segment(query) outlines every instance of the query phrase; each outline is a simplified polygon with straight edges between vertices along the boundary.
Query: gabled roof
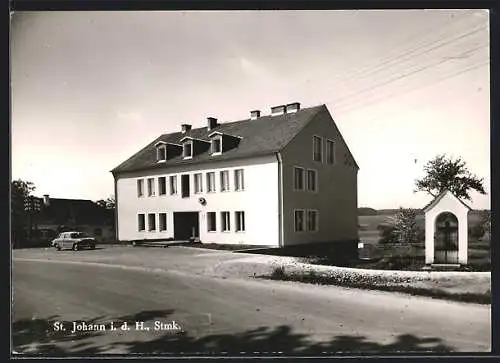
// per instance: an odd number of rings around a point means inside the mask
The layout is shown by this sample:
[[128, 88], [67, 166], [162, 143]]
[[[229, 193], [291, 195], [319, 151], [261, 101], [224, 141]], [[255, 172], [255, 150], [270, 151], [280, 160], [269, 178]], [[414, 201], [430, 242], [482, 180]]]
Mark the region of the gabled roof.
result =
[[[325, 105], [315, 106], [316, 107], [305, 108], [293, 113], [271, 116], [262, 116], [256, 119], [247, 119], [233, 122], [219, 123], [215, 129], [209, 130], [205, 127], [192, 129], [184, 133], [179, 132], [164, 134], [159, 137], [128, 159], [110, 171], [116, 173], [158, 168], [167, 168], [173, 165], [193, 164], [273, 154], [279, 151], [285, 146], [322, 110], [328, 111]], [[215, 131], [241, 137], [238, 147], [227, 151], [214, 158], [208, 152], [197, 155], [190, 159], [183, 159], [180, 155], [168, 160], [168, 163], [157, 163], [155, 144], [161, 141], [169, 143], [179, 144], [181, 139], [190, 137], [210, 142], [208, 135]]]
[[48, 206], [44, 205], [42, 199], [40, 212], [36, 215], [36, 220], [38, 224], [52, 224], [65, 225], [69, 224], [82, 225], [102, 225], [113, 219], [113, 211], [108, 211], [98, 206], [90, 200], [74, 199], [68, 199], [50, 198]]
[[437, 204], [438, 204], [441, 199], [448, 193], [454, 197], [456, 199], [469, 210], [473, 210], [471, 208], [449, 190], [447, 188], [432, 200], [423, 208], [422, 209], [424, 213], [431, 209]]

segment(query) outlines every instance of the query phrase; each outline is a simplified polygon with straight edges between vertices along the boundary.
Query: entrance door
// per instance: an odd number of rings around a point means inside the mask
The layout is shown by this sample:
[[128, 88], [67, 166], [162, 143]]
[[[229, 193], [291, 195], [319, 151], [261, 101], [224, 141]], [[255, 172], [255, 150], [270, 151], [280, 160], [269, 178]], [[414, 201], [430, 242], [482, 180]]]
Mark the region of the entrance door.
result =
[[199, 212], [174, 212], [174, 239], [179, 240], [188, 240], [192, 237], [199, 237]]
[[434, 252], [434, 257], [435, 263], [443, 263], [445, 264], [450, 263], [454, 264], [458, 263], [458, 221], [456, 216], [452, 213], [448, 212], [443, 212], [436, 219], [435, 225]]

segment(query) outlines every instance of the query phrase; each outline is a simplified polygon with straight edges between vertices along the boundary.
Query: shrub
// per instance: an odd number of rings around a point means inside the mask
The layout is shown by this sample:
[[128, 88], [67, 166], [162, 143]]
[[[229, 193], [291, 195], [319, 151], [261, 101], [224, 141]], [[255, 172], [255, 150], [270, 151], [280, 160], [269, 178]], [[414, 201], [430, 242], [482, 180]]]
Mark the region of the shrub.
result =
[[274, 267], [272, 273], [271, 272], [271, 277], [275, 279], [281, 279], [285, 277], [286, 275], [284, 266], [276, 266], [278, 267]]
[[392, 244], [397, 243], [397, 236], [395, 227], [393, 225], [383, 224], [379, 224], [377, 227], [380, 236], [379, 243], [384, 244]]
[[483, 237], [486, 231], [484, 226], [480, 224], [474, 226], [469, 228], [469, 233], [470, 237], [477, 239], [479, 239]]

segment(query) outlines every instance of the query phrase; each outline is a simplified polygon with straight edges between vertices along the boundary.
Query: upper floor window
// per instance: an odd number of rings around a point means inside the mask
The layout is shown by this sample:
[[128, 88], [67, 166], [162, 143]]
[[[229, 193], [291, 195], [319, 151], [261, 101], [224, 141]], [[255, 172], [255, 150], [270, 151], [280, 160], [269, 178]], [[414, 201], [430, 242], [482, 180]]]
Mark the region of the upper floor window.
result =
[[159, 177], [158, 180], [159, 191], [159, 195], [165, 195], [166, 193], [166, 177]]
[[317, 191], [317, 174], [316, 170], [308, 169], [307, 172], [307, 190], [309, 191], [313, 191], [313, 192]]
[[220, 154], [222, 151], [222, 140], [220, 136], [216, 136], [211, 142], [211, 153], [214, 154]]
[[140, 197], [144, 196], [144, 180], [142, 179], [138, 179], [137, 182], [137, 193], [138, 197]]
[[294, 190], [304, 190], [304, 169], [300, 167], [294, 167]]
[[170, 185], [170, 194], [173, 195], [177, 194], [177, 176], [174, 175], [169, 177]]
[[206, 174], [207, 186], [207, 192], [214, 192], [216, 191], [215, 186], [215, 173], [213, 172], [209, 172]]
[[188, 141], [184, 143], [183, 148], [183, 157], [186, 158], [192, 158], [193, 152], [193, 145], [192, 141]]
[[156, 150], [157, 152], [157, 162], [166, 161], [166, 146], [164, 145], [159, 145]]
[[326, 162], [329, 164], [335, 164], [335, 145], [333, 141], [331, 140], [326, 140]]
[[198, 173], [194, 174], [194, 185], [195, 193], [201, 193], [203, 192], [202, 181], [202, 173]]
[[222, 171], [221, 170], [220, 175], [221, 191], [229, 191], [229, 171], [225, 170], [226, 171]]
[[235, 190], [238, 191], [244, 190], [244, 170], [242, 169], [238, 169], [234, 171], [235, 186]]
[[322, 160], [322, 138], [317, 136], [313, 136], [313, 160], [321, 162]]
[[155, 195], [154, 178], [148, 178], [147, 181], [148, 192], [148, 196], [153, 196]]

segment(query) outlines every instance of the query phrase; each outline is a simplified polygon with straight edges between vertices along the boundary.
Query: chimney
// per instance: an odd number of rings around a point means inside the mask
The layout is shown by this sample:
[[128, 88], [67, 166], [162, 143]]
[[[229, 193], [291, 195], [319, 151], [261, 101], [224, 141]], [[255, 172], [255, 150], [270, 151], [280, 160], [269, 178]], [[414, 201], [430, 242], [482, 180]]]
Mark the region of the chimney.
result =
[[46, 194], [44, 195], [43, 196], [43, 202], [45, 206], [49, 206], [50, 205], [50, 201], [49, 196], [50, 195]]
[[286, 113], [286, 106], [284, 105], [278, 105], [280, 106], [275, 106], [271, 108], [271, 112], [272, 116], [278, 115], [282, 115], [282, 114]]
[[208, 117], [207, 120], [207, 127], [208, 131], [212, 130], [213, 129], [217, 126], [217, 119], [213, 117]]
[[188, 124], [183, 124], [182, 123], [181, 128], [182, 133], [186, 133], [186, 132], [191, 130], [192, 125]]
[[295, 102], [286, 105], [286, 113], [293, 113], [298, 111], [299, 109], [300, 111], [300, 104], [299, 102]]
[[254, 111], [250, 111], [250, 119], [253, 120], [258, 118], [259, 116], [260, 118], [261, 111], [259, 110], [252, 110]]

